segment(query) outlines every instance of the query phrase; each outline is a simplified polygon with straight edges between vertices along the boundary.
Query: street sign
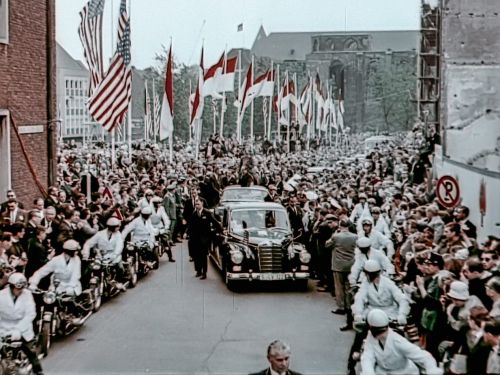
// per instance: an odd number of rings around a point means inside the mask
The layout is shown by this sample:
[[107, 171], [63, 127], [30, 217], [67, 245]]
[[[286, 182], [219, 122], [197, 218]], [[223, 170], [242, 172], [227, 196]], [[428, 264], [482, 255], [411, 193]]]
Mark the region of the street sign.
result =
[[460, 199], [460, 190], [459, 185], [457, 179], [449, 175], [445, 175], [440, 178], [437, 183], [436, 190], [436, 195], [440, 204], [446, 208], [453, 208], [459, 203]]

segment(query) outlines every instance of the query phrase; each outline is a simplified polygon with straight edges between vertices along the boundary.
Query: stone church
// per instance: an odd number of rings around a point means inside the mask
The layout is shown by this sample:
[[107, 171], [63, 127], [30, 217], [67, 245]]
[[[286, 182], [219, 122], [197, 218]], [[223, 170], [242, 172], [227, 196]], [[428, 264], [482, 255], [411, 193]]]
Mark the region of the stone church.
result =
[[410, 64], [416, 68], [416, 60], [418, 43], [420, 34], [418, 30], [388, 31], [311, 32], [274, 32], [267, 34], [262, 25], [258, 32], [250, 52], [258, 58], [270, 59], [276, 63], [284, 64], [287, 68], [294, 65], [298, 65], [296, 70], [305, 72], [299, 80], [299, 91], [307, 73], [314, 75], [318, 72], [323, 83], [329, 81], [331, 91], [338, 99], [341, 95], [345, 101], [345, 123], [357, 130], [361, 130], [369, 118], [368, 113], [374, 110], [367, 105], [368, 100], [374, 99], [368, 84], [370, 76], [374, 72], [375, 66], [397, 64]]

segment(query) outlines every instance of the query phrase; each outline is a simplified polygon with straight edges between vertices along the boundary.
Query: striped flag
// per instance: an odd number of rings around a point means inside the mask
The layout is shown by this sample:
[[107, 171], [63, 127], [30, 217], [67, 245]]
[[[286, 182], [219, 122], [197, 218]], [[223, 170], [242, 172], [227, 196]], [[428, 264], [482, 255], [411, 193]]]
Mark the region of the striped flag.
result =
[[90, 72], [89, 97], [103, 78], [103, 65], [102, 30], [102, 22], [105, 0], [90, 0], [80, 12], [81, 21], [78, 30], [79, 35], [84, 51], [84, 55]]
[[164, 139], [172, 137], [173, 131], [173, 113], [174, 109], [173, 86], [173, 72], [172, 49], [172, 45], [170, 45], [169, 53], [167, 60], [166, 75], [163, 96], [162, 106], [161, 111], [159, 131], [160, 136], [159, 138], [162, 142]]
[[89, 100], [89, 111], [94, 120], [99, 123], [108, 131], [110, 131], [124, 120], [126, 115], [131, 98], [131, 88], [132, 78], [130, 60], [131, 60], [130, 49], [130, 22], [126, 7], [126, 0], [121, 0], [120, 11], [118, 26], [118, 39], [117, 48], [107, 72], [105, 76], [93, 93]]
[[151, 133], [152, 122], [151, 107], [151, 103], [149, 94], [148, 89], [148, 82], [149, 81], [145, 80], [145, 119], [144, 123], [145, 129], [145, 134], [149, 137]]
[[158, 94], [155, 87], [155, 80], [153, 80], [153, 116], [154, 114], [153, 126], [151, 130], [152, 134], [153, 138], [156, 134], [159, 134], [160, 114], [161, 108], [161, 106]]
[[189, 99], [191, 102], [190, 125], [194, 125], [194, 120], [202, 118], [204, 103], [203, 89], [204, 83], [204, 69], [203, 58], [204, 56], [203, 47], [202, 47], [200, 63], [198, 83], [195, 91]]

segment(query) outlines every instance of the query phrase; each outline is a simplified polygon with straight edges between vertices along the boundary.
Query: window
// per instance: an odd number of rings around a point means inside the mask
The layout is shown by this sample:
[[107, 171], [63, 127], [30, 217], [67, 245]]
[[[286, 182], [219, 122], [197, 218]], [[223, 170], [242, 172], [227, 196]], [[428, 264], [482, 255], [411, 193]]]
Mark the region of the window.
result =
[[0, 43], [2, 43], [6, 44], [9, 42], [8, 33], [9, 30], [8, 25], [8, 0], [0, 0]]

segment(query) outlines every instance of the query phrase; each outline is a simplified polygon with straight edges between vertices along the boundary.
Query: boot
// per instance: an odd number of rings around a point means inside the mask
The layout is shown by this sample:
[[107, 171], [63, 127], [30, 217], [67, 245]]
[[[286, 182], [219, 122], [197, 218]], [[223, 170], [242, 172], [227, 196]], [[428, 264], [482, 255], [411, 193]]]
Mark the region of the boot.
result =
[[175, 262], [175, 260], [173, 258], [172, 251], [169, 247], [166, 251], [169, 261], [170, 262]]

